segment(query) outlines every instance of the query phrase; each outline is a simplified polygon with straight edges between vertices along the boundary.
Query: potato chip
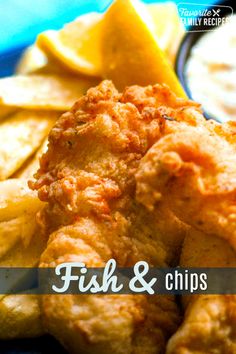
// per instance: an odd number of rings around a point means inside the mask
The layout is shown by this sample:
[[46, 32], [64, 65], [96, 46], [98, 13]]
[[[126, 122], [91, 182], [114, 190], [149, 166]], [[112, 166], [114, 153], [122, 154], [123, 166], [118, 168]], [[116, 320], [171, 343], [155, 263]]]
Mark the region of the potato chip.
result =
[[[7, 283], [4, 285], [9, 289], [27, 289], [27, 287], [31, 282], [30, 274], [28, 270], [29, 267], [34, 267], [38, 265], [40, 256], [46, 245], [47, 240], [40, 232], [36, 219], [37, 212], [43, 207], [44, 203], [39, 200], [36, 193], [32, 192], [27, 185], [27, 180], [11, 179], [6, 181], [0, 182], [0, 212], [1, 216], [0, 229], [0, 267], [16, 267], [27, 268], [27, 269], [18, 276], [9, 278]], [[0, 301], [5, 295], [0, 296]], [[0, 310], [0, 318], [1, 316], [1, 308]]]
[[10, 179], [5, 181], [0, 182], [0, 267], [6, 266], [25, 267], [31, 267], [36, 265], [43, 250], [46, 244], [46, 239], [40, 235], [39, 228], [37, 224], [36, 217], [37, 212], [44, 206], [44, 203], [39, 200], [36, 193], [28, 188], [27, 180], [19, 179]]
[[4, 297], [0, 302], [0, 339], [2, 340], [20, 338], [29, 338], [39, 336], [45, 333], [44, 332], [41, 320], [41, 315], [39, 303], [39, 299], [37, 295], [20, 294], [18, 295], [9, 295]]
[[27, 159], [30, 156], [34, 153], [48, 134], [58, 115], [56, 112], [52, 112], [24, 111], [24, 110], [15, 114], [8, 119], [0, 123], [0, 180], [4, 180], [13, 174]]
[[[1, 216], [0, 227], [0, 267], [24, 267], [28, 268], [37, 266], [39, 261], [40, 256], [46, 245], [46, 238], [41, 235], [37, 224], [36, 217], [37, 212], [41, 209], [44, 203], [39, 200], [36, 193], [32, 192], [27, 185], [27, 180], [10, 179], [6, 181], [0, 182], [0, 212]], [[27, 268], [19, 277], [13, 278], [11, 277], [5, 285], [8, 289], [16, 288], [19, 289], [27, 289], [27, 287], [31, 282], [30, 274]], [[0, 301], [4, 296], [5, 295], [0, 295]], [[0, 318], [1, 316], [1, 304], [0, 306]]]
[[39, 167], [39, 160], [43, 153], [46, 152], [48, 143], [48, 139], [45, 139], [45, 140], [34, 155], [34, 156], [27, 160], [23, 166], [14, 174], [14, 177], [18, 178], [22, 178], [27, 179], [33, 178], [33, 176], [37, 171]]
[[23, 268], [26, 267], [28, 268], [33, 267], [37, 267], [39, 262], [40, 257], [46, 246], [47, 242], [47, 238], [41, 235], [38, 229], [36, 229], [32, 237], [28, 246], [24, 246], [23, 242], [19, 238], [19, 240], [10, 250], [10, 251], [5, 253], [0, 259], [0, 267], [19, 267]]
[[36, 212], [45, 204], [38, 199], [37, 194], [33, 191], [29, 189], [28, 185], [27, 180], [19, 179], [8, 179], [0, 182], [0, 221], [7, 221], [18, 217], [23, 214], [28, 215]]
[[[16, 245], [19, 240], [26, 237], [27, 239], [32, 236], [33, 231], [34, 232], [36, 224], [32, 218], [31, 214], [26, 217], [27, 216], [23, 215], [19, 217], [18, 218], [6, 221], [0, 222], [0, 258], [4, 256], [8, 252]], [[27, 227], [29, 224], [30, 221], [30, 230]], [[24, 223], [26, 220], [28, 224], [24, 225]], [[30, 231], [30, 235], [29, 236], [29, 231]]]
[[69, 110], [74, 103], [92, 86], [96, 85], [99, 80], [94, 78], [76, 77], [65, 75], [30, 75], [28, 76], [18, 75], [16, 76], [0, 79], [0, 106], [13, 108], [23, 108], [39, 110], [51, 110], [63, 112]]

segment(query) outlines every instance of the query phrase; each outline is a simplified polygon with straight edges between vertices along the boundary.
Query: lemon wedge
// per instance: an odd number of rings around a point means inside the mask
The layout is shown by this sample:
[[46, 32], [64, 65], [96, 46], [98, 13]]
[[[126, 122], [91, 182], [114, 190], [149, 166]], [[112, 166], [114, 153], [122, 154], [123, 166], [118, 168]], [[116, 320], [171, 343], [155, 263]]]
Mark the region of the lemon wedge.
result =
[[45, 53], [53, 56], [74, 71], [91, 76], [101, 76], [102, 58], [100, 48], [100, 39], [102, 27], [102, 21], [103, 17], [102, 14], [94, 13], [90, 13], [80, 17], [76, 20], [64, 26], [60, 31], [50, 30], [39, 34], [36, 43], [40, 49], [42, 49]]
[[119, 89], [123, 89], [125, 85], [136, 84], [146, 85], [156, 83], [166, 83], [175, 92], [179, 95], [186, 96], [174, 72], [169, 64], [169, 61], [173, 63], [177, 47], [183, 33], [183, 28], [180, 22], [176, 8], [173, 3], [154, 4], [146, 5], [137, 0], [116, 0], [105, 14], [93, 13], [87, 14], [68, 24], [61, 31], [46, 31], [38, 36], [36, 44], [46, 55], [49, 60], [45, 68], [50, 69], [50, 62], [54, 62], [71, 71], [88, 75], [112, 79]]
[[172, 64], [174, 64], [177, 50], [181, 40], [185, 32], [184, 27], [180, 19], [176, 5], [172, 2], [166, 2], [164, 3], [156, 3], [147, 5], [147, 9], [151, 16], [153, 20], [155, 33], [158, 39], [158, 44], [165, 53]]
[[138, 0], [116, 0], [110, 7], [104, 16], [103, 25], [102, 52], [103, 62], [103, 71], [106, 77], [112, 80], [119, 89], [123, 89], [125, 86], [134, 84], [145, 85], [159, 83], [165, 83], [179, 96], [186, 97], [185, 93], [165, 55], [158, 45], [158, 38], [155, 32], [155, 26], [151, 16], [144, 5]]

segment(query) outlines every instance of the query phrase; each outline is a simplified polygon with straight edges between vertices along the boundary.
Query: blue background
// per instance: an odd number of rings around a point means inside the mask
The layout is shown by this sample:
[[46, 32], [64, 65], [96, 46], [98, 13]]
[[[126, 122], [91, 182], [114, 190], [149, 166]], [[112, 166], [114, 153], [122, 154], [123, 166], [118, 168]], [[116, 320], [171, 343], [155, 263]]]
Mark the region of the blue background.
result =
[[[22, 45], [26, 45], [33, 42], [37, 34], [42, 31], [48, 29], [60, 28], [63, 24], [72, 20], [81, 14], [91, 11], [103, 11], [113, 0], [0, 0], [0, 53], [12, 48], [16, 48]], [[180, 0], [175, 3], [182, 2], [198, 2], [193, 0]], [[211, 4], [212, 0], [204, 1], [201, 2]], [[157, 2], [154, 0], [145, 0], [145, 2]]]
[[[37, 34], [47, 29], [58, 29], [65, 23], [70, 21], [82, 14], [92, 11], [97, 11], [101, 12], [105, 10], [113, 0], [0, 0], [0, 76], [11, 75], [15, 64], [24, 47], [34, 42]], [[196, 0], [180, 0], [175, 3], [181, 2], [196, 3]], [[147, 0], [143, 0], [148, 3], [155, 2], [162, 2], [164, 1]], [[203, 3], [213, 3], [212, 0], [203, 1]]]

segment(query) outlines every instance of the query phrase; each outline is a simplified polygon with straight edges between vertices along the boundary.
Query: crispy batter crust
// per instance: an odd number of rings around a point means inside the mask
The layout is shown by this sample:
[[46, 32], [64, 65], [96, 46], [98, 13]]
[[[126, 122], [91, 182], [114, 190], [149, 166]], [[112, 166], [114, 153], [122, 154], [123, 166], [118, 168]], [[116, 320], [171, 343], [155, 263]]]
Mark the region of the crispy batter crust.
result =
[[161, 201], [166, 203], [168, 207], [182, 221], [206, 233], [225, 238], [236, 249], [236, 123], [233, 122], [221, 125], [213, 121], [206, 121], [196, 109], [188, 108], [180, 110], [169, 111], [168, 115], [173, 121], [169, 120], [162, 132], [162, 137], [152, 147], [144, 157], [141, 162], [136, 175], [137, 185], [137, 199], [151, 210]]
[[[109, 81], [105, 81], [96, 88], [90, 89], [87, 94], [78, 101], [71, 110], [60, 118], [50, 133], [48, 150], [41, 160], [41, 166], [31, 187], [38, 190], [40, 199], [48, 203], [40, 217], [42, 225], [47, 233], [51, 233], [48, 246], [41, 259], [41, 266], [54, 266], [58, 263], [72, 261], [84, 261], [87, 266], [103, 266], [108, 259], [115, 258], [119, 266], [132, 266], [137, 260], [146, 260], [151, 266], [175, 265], [186, 227], [162, 204], [154, 214], [135, 200], [135, 175], [141, 159], [147, 151], [160, 137], [166, 122], [165, 109], [183, 107], [196, 107], [192, 102], [175, 98], [166, 87], [156, 86], [144, 88], [135, 86], [127, 89], [120, 95]], [[42, 306], [44, 323], [48, 331], [57, 337], [71, 353], [83, 353], [164, 353], [167, 339], [177, 328], [180, 317], [173, 297], [125, 295], [87, 296], [70, 296], [52, 295], [43, 297]]]
[[[181, 298], [186, 309], [184, 321], [176, 333], [170, 340], [167, 347], [167, 354], [234, 354], [236, 351], [236, 295], [194, 295]], [[232, 247], [223, 239], [212, 235], [210, 236], [194, 229], [190, 229], [185, 239], [181, 256], [180, 264], [184, 267], [236, 267], [236, 254]]]

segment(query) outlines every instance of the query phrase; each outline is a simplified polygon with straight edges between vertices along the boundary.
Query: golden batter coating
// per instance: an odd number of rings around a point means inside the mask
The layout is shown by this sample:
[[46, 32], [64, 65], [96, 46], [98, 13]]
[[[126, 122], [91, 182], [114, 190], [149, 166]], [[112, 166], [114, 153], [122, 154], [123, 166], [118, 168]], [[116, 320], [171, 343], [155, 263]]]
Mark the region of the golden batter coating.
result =
[[[31, 184], [32, 188], [37, 189], [40, 199], [48, 203], [39, 217], [46, 233], [51, 234], [47, 248], [41, 258], [41, 266], [55, 267], [58, 263], [74, 261], [85, 262], [88, 267], [101, 267], [111, 258], [115, 259], [119, 266], [131, 266], [140, 260], [145, 260], [152, 266], [162, 267], [176, 264], [186, 228], [163, 203], [154, 213], [135, 200], [135, 175], [141, 159], [152, 145], [160, 138], [164, 120], [160, 115], [154, 115], [154, 109], [159, 105], [182, 105], [193, 106], [192, 102], [174, 99], [167, 88], [159, 86], [140, 88], [136, 86], [129, 88], [122, 94], [118, 93], [111, 82], [106, 81], [91, 90], [74, 105], [71, 111], [62, 115], [50, 133], [48, 150], [41, 160], [41, 166], [36, 176], [36, 182]], [[173, 296], [115, 295], [49, 295], [43, 297], [42, 308], [44, 325], [50, 333], [57, 337], [71, 353], [85, 353], [150, 354], [164, 353], [167, 339], [177, 328], [181, 317]]]

